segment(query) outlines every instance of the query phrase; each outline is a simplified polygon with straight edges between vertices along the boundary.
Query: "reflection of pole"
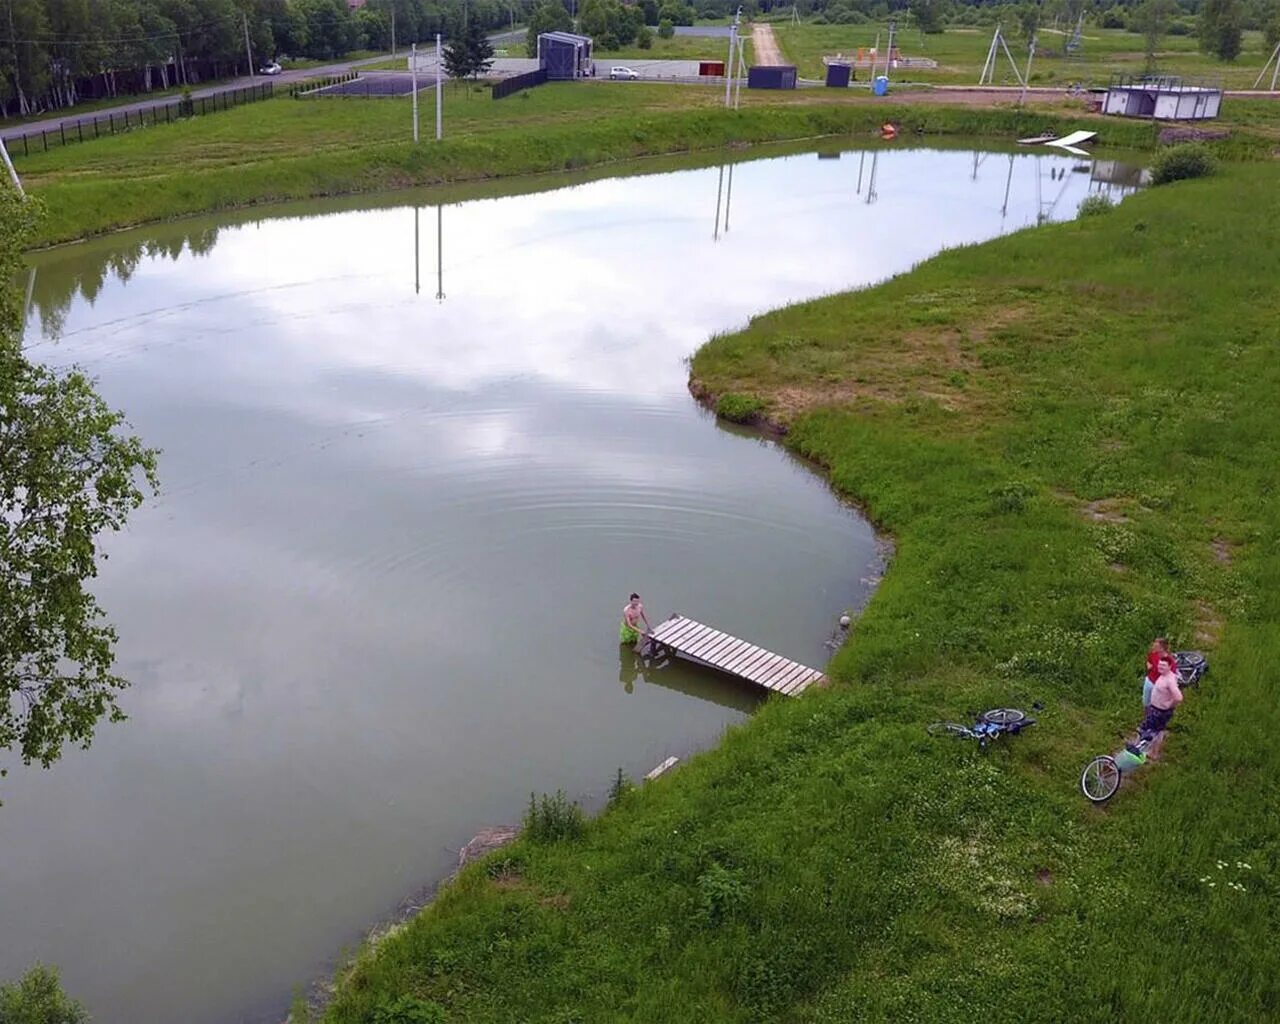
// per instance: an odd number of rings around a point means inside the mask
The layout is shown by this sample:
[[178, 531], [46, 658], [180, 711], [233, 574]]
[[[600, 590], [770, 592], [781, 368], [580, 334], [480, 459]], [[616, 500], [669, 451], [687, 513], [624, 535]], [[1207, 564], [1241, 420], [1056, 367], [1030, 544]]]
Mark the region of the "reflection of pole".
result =
[[863, 170], [865, 162], [865, 149], [860, 154], [860, 159], [858, 181], [856, 192], [856, 194], [861, 194], [862, 183], [863, 179]]
[[726, 197], [724, 223], [724, 230], [727, 235], [729, 228], [729, 221], [732, 192], [732, 183], [733, 179], [734, 165], [729, 164], [728, 183]]
[[719, 169], [719, 176], [717, 192], [717, 200], [715, 218], [715, 226], [713, 230], [713, 240], [718, 240], [719, 236], [721, 201], [722, 197], [724, 177], [724, 165], [722, 164]]
[[976, 181], [979, 159], [978, 151], [974, 151], [973, 156], [973, 163], [972, 180]]
[[878, 150], [873, 151], [873, 160], [868, 182], [868, 189], [866, 201], [868, 205], [872, 203], [877, 196], [876, 187], [876, 183], [878, 163]]
[[415, 263], [415, 294], [420, 294], [420, 243], [419, 220], [419, 209], [415, 204], [414, 211]]
[[1009, 165], [1002, 209], [1002, 223], [1007, 214], [1007, 210], [1014, 162], [1014, 155], [1010, 153], [1009, 160]]
[[442, 301], [445, 297], [443, 290], [442, 237], [442, 206], [437, 206], [437, 241], [438, 287], [436, 297], [438, 301]]
[[30, 314], [31, 305], [32, 303], [36, 278], [36, 268], [34, 265], [30, 268], [23, 310], [23, 329], [25, 330]]
[[439, 142], [442, 138], [442, 52], [441, 33], [436, 34], [436, 54], [437, 64], [436, 87], [436, 138]]
[[25, 195], [21, 182], [2, 139], [0, 139], [0, 155], [12, 181], [15, 188], [21, 196]]

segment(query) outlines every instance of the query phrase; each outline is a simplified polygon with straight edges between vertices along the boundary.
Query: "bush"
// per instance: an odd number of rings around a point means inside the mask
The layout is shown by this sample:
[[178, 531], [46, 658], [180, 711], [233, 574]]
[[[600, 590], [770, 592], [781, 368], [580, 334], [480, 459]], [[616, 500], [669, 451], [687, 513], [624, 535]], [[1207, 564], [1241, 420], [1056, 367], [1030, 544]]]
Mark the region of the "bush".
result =
[[1078, 208], [1078, 216], [1083, 217], [1095, 216], [1108, 212], [1114, 208], [1114, 202], [1105, 194], [1097, 193], [1086, 197], [1080, 204]]
[[764, 402], [756, 396], [737, 393], [726, 393], [717, 400], [715, 410], [717, 415], [732, 422], [741, 423], [751, 423], [755, 422], [764, 408]]
[[1172, 147], [1159, 153], [1154, 161], [1151, 172], [1153, 185], [1161, 185], [1181, 180], [1199, 178], [1213, 174], [1217, 168], [1217, 162], [1203, 145], [1192, 143]]
[[672, 21], [664, 18], [659, 22], [658, 29], [658, 37], [665, 39], [671, 39], [674, 35], [674, 26]]
[[615, 777], [609, 788], [607, 802], [609, 807], [615, 806], [631, 792], [635, 790], [635, 785], [625, 774], [620, 766]]
[[0, 1024], [85, 1024], [89, 1019], [83, 1005], [63, 994], [56, 969], [37, 964], [17, 983], [0, 985]]
[[544, 794], [540, 800], [533, 794], [523, 823], [524, 835], [533, 841], [544, 843], [578, 839], [585, 833], [585, 817], [579, 805], [568, 800], [563, 791], [559, 790], [553, 795]]
[[653, 32], [648, 26], [643, 26], [637, 31], [636, 44], [638, 48], [647, 50], [652, 48], [653, 44]]

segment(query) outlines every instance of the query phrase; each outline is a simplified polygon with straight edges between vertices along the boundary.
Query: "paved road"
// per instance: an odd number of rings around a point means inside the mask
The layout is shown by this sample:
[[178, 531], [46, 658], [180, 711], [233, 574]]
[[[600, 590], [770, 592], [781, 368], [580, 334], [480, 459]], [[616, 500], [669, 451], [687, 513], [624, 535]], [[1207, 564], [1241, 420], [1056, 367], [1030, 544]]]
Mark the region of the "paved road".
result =
[[[278, 89], [296, 81], [339, 74], [388, 59], [386, 54], [375, 57], [354, 61], [337, 61], [326, 65], [284, 72], [276, 76], [245, 76], [206, 87], [192, 89], [193, 99], [204, 98], [271, 81]], [[51, 116], [43, 120], [10, 126], [0, 122], [0, 136], [7, 137], [38, 133], [42, 130], [55, 130], [61, 125], [71, 128], [78, 122], [90, 122], [96, 117], [103, 117], [109, 114], [133, 114], [175, 102], [177, 93], [160, 98], [145, 98], [90, 112], [77, 113], [73, 111]], [[518, 40], [524, 42], [525, 30], [519, 29], [490, 35], [490, 41], [496, 47]], [[406, 71], [408, 67], [408, 52], [404, 53]]]

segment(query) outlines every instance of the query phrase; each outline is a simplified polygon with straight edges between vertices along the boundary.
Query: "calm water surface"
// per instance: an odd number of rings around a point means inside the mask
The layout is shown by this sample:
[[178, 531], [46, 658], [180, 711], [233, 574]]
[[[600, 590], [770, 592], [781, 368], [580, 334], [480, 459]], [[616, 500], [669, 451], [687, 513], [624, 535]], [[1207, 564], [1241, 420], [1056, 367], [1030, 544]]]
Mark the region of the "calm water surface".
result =
[[709, 336], [779, 304], [881, 279], [941, 249], [1073, 213], [1094, 183], [1065, 157], [901, 150], [873, 156], [807, 154], [691, 171], [612, 180], [511, 198], [288, 217], [224, 226], [196, 222], [38, 257], [27, 338], [30, 354], [55, 366], [82, 365], [148, 442], [162, 448], [163, 493], [112, 540], [97, 590], [118, 630], [128, 723], [103, 729], [90, 752], [71, 751], [53, 771], [15, 770], [4, 784], [0, 814], [0, 979], [38, 960], [55, 963], [101, 1024], [278, 1020], [293, 987], [315, 977], [403, 897], [449, 869], [458, 847], [482, 826], [517, 821], [530, 791], [562, 789], [594, 805], [618, 766], [637, 776], [668, 756], [707, 747], [754, 706], [742, 688], [685, 668], [640, 677], [616, 643], [620, 606], [637, 588], [654, 618], [679, 610], [818, 665], [835, 615], [865, 601], [876, 556], [872, 531], [811, 472], [771, 444], [719, 428], [686, 394], [687, 357]]

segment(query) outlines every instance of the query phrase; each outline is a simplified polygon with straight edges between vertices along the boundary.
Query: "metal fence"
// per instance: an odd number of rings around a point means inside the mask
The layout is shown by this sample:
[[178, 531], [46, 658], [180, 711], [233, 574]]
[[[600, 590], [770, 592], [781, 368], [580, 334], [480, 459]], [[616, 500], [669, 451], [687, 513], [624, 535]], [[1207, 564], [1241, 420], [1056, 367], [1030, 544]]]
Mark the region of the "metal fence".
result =
[[495, 83], [492, 88], [492, 96], [495, 100], [503, 98], [522, 90], [546, 83], [548, 79], [546, 68], [540, 68], [533, 71], [507, 78]]
[[197, 98], [177, 98], [170, 102], [154, 105], [135, 111], [109, 111], [95, 116], [63, 121], [57, 127], [25, 132], [3, 134], [4, 143], [12, 156], [28, 156], [32, 153], [45, 152], [57, 146], [93, 140], [100, 137], [206, 114], [269, 98], [273, 95], [273, 83], [264, 83]]
[[313, 78], [291, 84], [288, 89], [288, 95], [297, 98], [309, 98], [318, 91], [339, 84], [353, 81], [359, 76], [357, 71], [349, 71], [342, 74]]

